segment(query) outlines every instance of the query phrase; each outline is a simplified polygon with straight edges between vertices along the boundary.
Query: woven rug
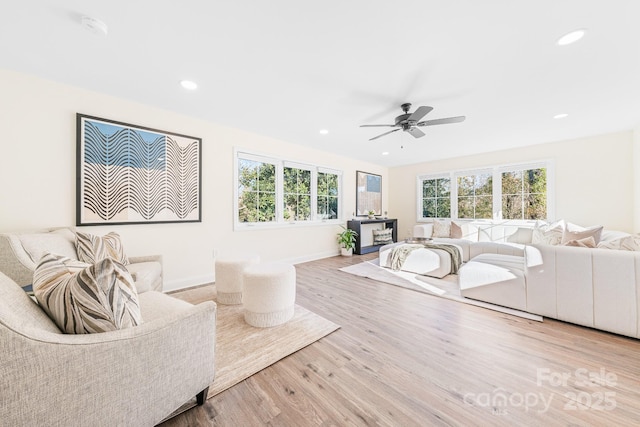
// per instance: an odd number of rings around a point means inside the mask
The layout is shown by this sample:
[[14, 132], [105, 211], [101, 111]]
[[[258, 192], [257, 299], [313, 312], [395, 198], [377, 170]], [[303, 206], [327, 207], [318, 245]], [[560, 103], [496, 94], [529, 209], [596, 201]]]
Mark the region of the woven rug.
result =
[[387, 268], [380, 267], [377, 259], [357, 264], [341, 268], [338, 270], [351, 274], [372, 279], [381, 282], [402, 287], [452, 300], [459, 302], [477, 306], [512, 315], [536, 321], [542, 322], [543, 318], [537, 315], [510, 308], [504, 307], [467, 298], [461, 296], [457, 281], [457, 275], [448, 275], [441, 279], [420, 275], [413, 273], [401, 271], [395, 272]]
[[[214, 382], [210, 385], [207, 398], [210, 398], [239, 383], [265, 368], [337, 330], [340, 326], [296, 304], [293, 318], [284, 324], [268, 328], [258, 328], [250, 326], [244, 321], [242, 305], [228, 305], [218, 304], [216, 332], [216, 348], [215, 359], [216, 376]], [[172, 413], [167, 419], [171, 418], [195, 406], [195, 398]], [[180, 298], [179, 294], [173, 295]]]
[[268, 328], [257, 328], [249, 325], [244, 321], [242, 305], [226, 305], [218, 304], [216, 356], [216, 377], [209, 389], [208, 398], [212, 397], [289, 355], [301, 349], [338, 329], [338, 325], [296, 304], [294, 317], [285, 324]]

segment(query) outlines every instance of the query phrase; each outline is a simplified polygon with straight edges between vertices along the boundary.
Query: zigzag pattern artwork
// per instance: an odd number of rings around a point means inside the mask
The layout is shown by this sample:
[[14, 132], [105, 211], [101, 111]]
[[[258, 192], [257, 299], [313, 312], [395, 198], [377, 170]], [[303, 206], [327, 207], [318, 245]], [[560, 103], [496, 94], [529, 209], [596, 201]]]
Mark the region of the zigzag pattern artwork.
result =
[[114, 122], [94, 120], [79, 116], [81, 134], [80, 138], [82, 162], [81, 167], [81, 210], [78, 224], [134, 223], [155, 222], [200, 221], [200, 139], [137, 128]]

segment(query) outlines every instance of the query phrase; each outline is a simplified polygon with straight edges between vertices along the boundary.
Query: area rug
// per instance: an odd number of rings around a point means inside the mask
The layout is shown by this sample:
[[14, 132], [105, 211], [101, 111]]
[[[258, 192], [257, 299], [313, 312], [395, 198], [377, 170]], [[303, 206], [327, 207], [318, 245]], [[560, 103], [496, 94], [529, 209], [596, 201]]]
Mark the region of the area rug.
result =
[[[284, 324], [268, 328], [258, 328], [250, 326], [244, 321], [242, 305], [228, 305], [218, 304], [217, 311], [215, 363], [215, 378], [208, 391], [208, 399], [241, 382], [254, 374], [337, 330], [340, 326], [296, 304], [293, 318]], [[180, 407], [164, 420], [169, 419], [196, 406], [195, 398]], [[208, 299], [215, 299], [215, 291]]]
[[216, 361], [216, 377], [208, 392], [208, 398], [212, 397], [278, 361], [318, 340], [339, 328], [336, 324], [296, 304], [294, 317], [285, 324], [268, 328], [258, 328], [250, 326], [244, 321], [242, 305], [226, 305], [218, 304], [217, 326]]
[[469, 304], [528, 319], [543, 322], [543, 317], [518, 310], [479, 301], [463, 297], [460, 292], [457, 282], [457, 276], [453, 275], [448, 275], [441, 279], [424, 276], [402, 271], [395, 272], [387, 268], [380, 267], [378, 263], [378, 259], [364, 262], [341, 268], [338, 270], [354, 275], [368, 278], [385, 283], [410, 289], [463, 303]]

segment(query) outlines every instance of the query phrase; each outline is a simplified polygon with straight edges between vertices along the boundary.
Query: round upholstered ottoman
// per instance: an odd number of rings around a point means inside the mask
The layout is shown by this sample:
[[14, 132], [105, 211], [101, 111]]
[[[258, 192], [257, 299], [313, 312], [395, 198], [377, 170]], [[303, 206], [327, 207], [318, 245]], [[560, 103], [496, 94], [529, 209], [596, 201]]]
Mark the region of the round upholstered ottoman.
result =
[[293, 317], [296, 293], [296, 272], [294, 266], [286, 263], [265, 263], [252, 265], [243, 271], [243, 300], [245, 321], [249, 324], [256, 327], [270, 327], [285, 323]]
[[257, 254], [244, 253], [242, 254], [229, 254], [217, 256], [215, 260], [215, 282], [217, 295], [216, 302], [227, 305], [241, 304], [243, 299], [243, 271], [250, 266], [258, 263], [261, 260]]

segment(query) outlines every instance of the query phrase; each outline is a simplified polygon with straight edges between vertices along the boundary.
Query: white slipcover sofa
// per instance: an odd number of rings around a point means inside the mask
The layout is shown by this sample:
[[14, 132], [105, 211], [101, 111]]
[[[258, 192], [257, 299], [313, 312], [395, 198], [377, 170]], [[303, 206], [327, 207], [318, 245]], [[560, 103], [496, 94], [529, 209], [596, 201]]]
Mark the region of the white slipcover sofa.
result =
[[[477, 226], [478, 235], [468, 239], [434, 238], [435, 242], [454, 243], [463, 249], [465, 264], [459, 269], [458, 278], [462, 296], [516, 309], [543, 316], [640, 339], [640, 251], [577, 247], [531, 243], [531, 233], [524, 226], [505, 223], [491, 223]], [[414, 227], [414, 236], [431, 237], [433, 229], [432, 224], [419, 224]], [[604, 230], [600, 242], [611, 242], [630, 234], [622, 232]]]
[[[76, 234], [71, 228], [51, 228], [32, 232], [4, 233], [0, 234], [0, 271], [5, 274], [21, 286], [26, 286], [32, 284], [33, 274], [39, 261], [46, 251], [59, 255], [63, 255], [71, 259], [78, 260], [75, 243], [76, 243]], [[161, 255], [144, 256], [129, 257], [129, 263], [126, 267], [134, 280], [138, 294], [152, 290], [163, 291], [162, 260]]]

